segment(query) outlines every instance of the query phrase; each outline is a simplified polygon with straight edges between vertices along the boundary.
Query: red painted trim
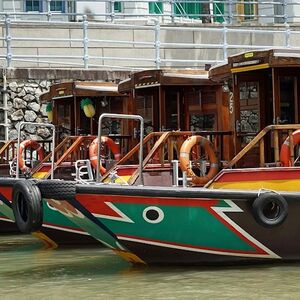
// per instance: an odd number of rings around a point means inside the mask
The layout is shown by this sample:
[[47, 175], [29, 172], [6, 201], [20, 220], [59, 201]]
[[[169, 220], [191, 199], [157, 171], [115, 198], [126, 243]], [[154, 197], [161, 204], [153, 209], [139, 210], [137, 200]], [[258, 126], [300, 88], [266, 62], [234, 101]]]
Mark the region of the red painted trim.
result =
[[191, 199], [187, 198], [183, 199], [177, 198], [168, 198], [148, 197], [115, 195], [93, 194], [76, 194], [76, 200], [78, 201], [86, 208], [92, 213], [120, 217], [117, 213], [105, 204], [104, 202], [121, 203], [143, 204], [152, 205], [182, 206], [199, 207], [209, 208], [216, 205], [220, 201], [213, 199], [204, 199], [199, 201], [199, 199]]
[[8, 187], [2, 186], [4, 187], [1, 187], [0, 193], [9, 201], [11, 202], [12, 200], [12, 194], [13, 190], [12, 187]]

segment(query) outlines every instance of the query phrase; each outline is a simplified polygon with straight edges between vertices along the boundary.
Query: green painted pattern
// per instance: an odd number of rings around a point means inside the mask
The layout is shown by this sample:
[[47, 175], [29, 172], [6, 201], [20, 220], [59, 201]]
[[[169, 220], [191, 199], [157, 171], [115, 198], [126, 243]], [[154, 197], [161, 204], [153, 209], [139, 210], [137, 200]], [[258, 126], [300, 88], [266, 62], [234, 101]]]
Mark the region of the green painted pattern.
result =
[[64, 215], [58, 211], [54, 209], [49, 208], [49, 207], [45, 199], [43, 199], [43, 219], [44, 223], [51, 224], [55, 226], [63, 226], [68, 227], [74, 229], [79, 229], [79, 228], [75, 223], [71, 221], [72, 219], [73, 218], [68, 218]]
[[6, 217], [14, 221], [15, 220], [12, 208], [7, 205], [3, 203], [4, 204], [0, 204], [0, 217]]
[[70, 213], [67, 215], [65, 215], [56, 210], [50, 209], [44, 199], [43, 211], [44, 209], [44, 222], [48, 222], [54, 225], [66, 226], [75, 229], [80, 229], [85, 231], [96, 239], [110, 247], [116, 249], [120, 249], [119, 245], [117, 244], [118, 240], [116, 239], [99, 226], [81, 214], [77, 215]]
[[[207, 248], [241, 251], [256, 251], [256, 249], [243, 240], [234, 232], [233, 232], [205, 208], [201, 207], [164, 206], [158, 206], [164, 213], [164, 219], [159, 223], [153, 224], [144, 220], [142, 211], [150, 205], [121, 203], [113, 203], [116, 207], [131, 219], [134, 223], [123, 222], [101, 218], [101, 221], [115, 233], [119, 234], [165, 242], [170, 242], [174, 243], [190, 245]], [[229, 207], [225, 201], [220, 201], [220, 207]]]

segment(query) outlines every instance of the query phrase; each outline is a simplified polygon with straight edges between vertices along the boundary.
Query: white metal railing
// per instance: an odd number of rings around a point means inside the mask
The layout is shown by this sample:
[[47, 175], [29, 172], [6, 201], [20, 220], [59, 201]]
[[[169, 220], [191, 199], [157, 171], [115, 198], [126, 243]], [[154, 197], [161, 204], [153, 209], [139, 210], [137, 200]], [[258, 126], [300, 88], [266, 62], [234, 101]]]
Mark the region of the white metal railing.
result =
[[[89, 22], [84, 14], [82, 22], [63, 22], [33, 21], [27, 22], [11, 19], [11, 14], [5, 14], [3, 36], [0, 40], [4, 42], [5, 53], [0, 55], [0, 59], [6, 61], [6, 68], [14, 67], [20, 62], [25, 62], [42, 66], [64, 66], [84, 68], [113, 68], [131, 70], [150, 68], [173, 67], [200, 67], [206, 64], [213, 64], [225, 61], [229, 50], [233, 52], [239, 52], [246, 49], [262, 49], [274, 47], [279, 48], [290, 48], [300, 50], [300, 32], [295, 26], [291, 27], [287, 24], [281, 26], [243, 27], [224, 24], [216, 26], [177, 26], [161, 24], [158, 19], [150, 19], [143, 25], [136, 24], [102, 23]], [[72, 28], [78, 31], [76, 36], [45, 37], [42, 33], [37, 35], [46, 26], [55, 32], [56, 28]], [[39, 54], [25, 54], [15, 51], [23, 45], [19, 43], [27, 43], [27, 48], [34, 47], [33, 43], [39, 43], [40, 48], [47, 49], [56, 43], [55, 54], [37, 51]], [[112, 34], [101, 38], [101, 34], [106, 30], [116, 31], [120, 30], [132, 32], [131, 36], [135, 37], [126, 39], [126, 34], [122, 39], [116, 37]], [[195, 37], [189, 42], [169, 42], [169, 38], [172, 34], [184, 37], [189, 32]], [[95, 48], [114, 48], [118, 50], [117, 55], [113, 55], [104, 53], [95, 55]], [[31, 36], [27, 36], [27, 32], [20, 34], [18, 28], [22, 28], [26, 24], [32, 24]], [[271, 43], [265, 44], [265, 35], [278, 36], [278, 41], [275, 45]], [[251, 34], [262, 37], [259, 42], [252, 42], [250, 37], [246, 42], [242, 37]], [[121, 50], [127, 47], [129, 49], [142, 49], [134, 54], [127, 54]], [[181, 55], [166, 56], [164, 52], [173, 50], [177, 52], [183, 51]], [[97, 38], [88, 38], [91, 30], [97, 30]], [[201, 50], [213, 53], [210, 58], [203, 56]], [[72, 53], [72, 44], [76, 44], [77, 54]], [[194, 51], [194, 56], [190, 58], [187, 56], [188, 51]], [[144, 49], [150, 50], [150, 55], [145, 56]], [[66, 55], [65, 46], [71, 50]], [[216, 35], [214, 39], [208, 38], [212, 34]], [[203, 37], [204, 42], [199, 38], [198, 42], [196, 37]], [[140, 30], [140, 35], [136, 34]]]

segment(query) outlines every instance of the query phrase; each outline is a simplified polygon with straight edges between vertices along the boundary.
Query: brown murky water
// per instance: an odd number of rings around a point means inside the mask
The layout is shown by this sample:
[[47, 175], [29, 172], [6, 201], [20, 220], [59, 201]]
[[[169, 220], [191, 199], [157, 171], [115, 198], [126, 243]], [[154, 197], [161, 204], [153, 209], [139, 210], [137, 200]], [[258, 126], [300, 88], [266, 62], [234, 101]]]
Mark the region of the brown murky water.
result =
[[179, 268], [175, 267], [136, 268], [125, 262], [110, 251], [99, 248], [85, 249], [75, 249], [45, 250], [40, 243], [30, 236], [13, 235], [0, 236], [0, 284], [1, 300], [8, 299], [100, 299], [249, 299], [300, 299], [300, 263], [290, 264], [231, 267]]

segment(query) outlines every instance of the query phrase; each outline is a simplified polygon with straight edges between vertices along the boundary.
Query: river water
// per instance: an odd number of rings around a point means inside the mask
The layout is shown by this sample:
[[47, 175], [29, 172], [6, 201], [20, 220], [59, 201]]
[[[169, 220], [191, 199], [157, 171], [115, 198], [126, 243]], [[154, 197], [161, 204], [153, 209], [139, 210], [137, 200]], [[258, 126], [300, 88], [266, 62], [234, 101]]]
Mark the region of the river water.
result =
[[294, 264], [280, 264], [234, 267], [199, 267], [195, 268], [171, 267], [134, 267], [117, 256], [109, 250], [99, 248], [67, 249], [46, 250], [34, 237], [21, 235], [5, 235], [0, 237], [0, 299], [20, 299], [24, 300], [31, 299], [117, 299], [234, 299], [300, 299], [300, 263]]

